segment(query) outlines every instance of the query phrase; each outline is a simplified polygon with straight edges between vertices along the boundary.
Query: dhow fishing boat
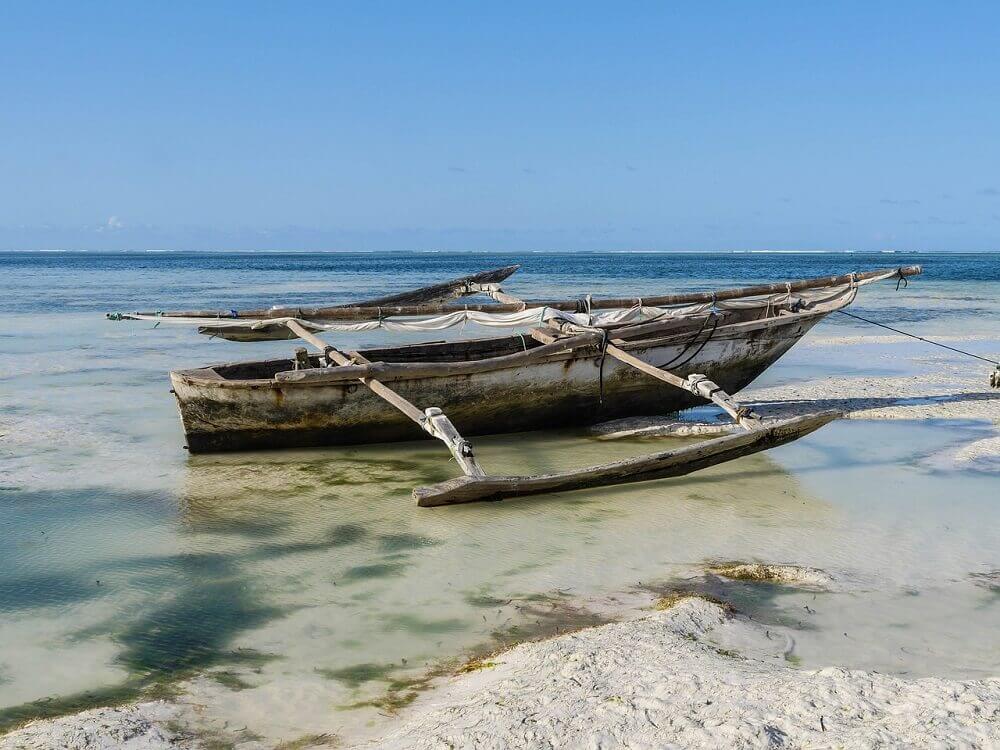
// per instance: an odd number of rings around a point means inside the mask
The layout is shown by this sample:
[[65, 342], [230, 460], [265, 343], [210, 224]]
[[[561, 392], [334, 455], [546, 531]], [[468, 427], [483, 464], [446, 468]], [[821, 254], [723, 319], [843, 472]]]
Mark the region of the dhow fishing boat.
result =
[[[200, 333], [235, 341], [302, 339], [316, 351], [299, 348], [288, 358], [229, 363], [172, 372], [170, 376], [191, 453], [391, 442], [433, 437], [445, 443], [464, 475], [412, 493], [420, 506], [436, 506], [650, 480], [682, 475], [795, 440], [841, 416], [830, 411], [773, 421], [763, 420], [733, 398], [829, 314], [849, 306], [863, 285], [920, 274], [919, 265], [715, 291], [613, 299], [524, 300], [507, 293], [500, 285], [520, 267], [513, 265], [394, 295], [341, 306], [111, 314], [114, 320], [149, 320], [197, 325]], [[537, 430], [640, 415], [668, 414], [707, 402], [721, 407], [742, 430], [730, 435], [675, 449], [572, 471], [532, 476], [488, 475], [466, 436]], [[374, 331], [432, 332], [469, 324], [514, 330], [499, 337], [342, 351], [318, 334]], [[487, 297], [489, 302], [458, 305], [450, 300], [475, 295]]]

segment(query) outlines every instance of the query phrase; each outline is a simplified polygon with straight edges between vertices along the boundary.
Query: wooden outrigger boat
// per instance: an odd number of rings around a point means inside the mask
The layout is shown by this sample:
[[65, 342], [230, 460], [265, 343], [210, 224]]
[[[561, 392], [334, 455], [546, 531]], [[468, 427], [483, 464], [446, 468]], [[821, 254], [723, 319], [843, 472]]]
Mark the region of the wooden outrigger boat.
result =
[[[432, 506], [642, 481], [685, 474], [798, 439], [840, 416], [837, 412], [823, 412], [768, 423], [732, 398], [826, 316], [851, 304], [862, 284], [921, 273], [916, 266], [717, 291], [640, 298], [525, 301], [507, 294], [499, 285], [519, 267], [511, 266], [409, 292], [350, 305], [304, 308], [275, 307], [264, 310], [113, 314], [112, 318], [198, 324], [201, 333], [241, 342], [301, 338], [317, 350], [312, 354], [301, 348], [290, 358], [222, 364], [170, 373], [190, 451], [206, 452], [406, 441], [430, 436], [443, 441], [464, 473], [459, 478], [413, 491], [419, 505]], [[481, 466], [467, 436], [585, 424], [628, 416], [671, 413], [707, 402], [720, 406], [744, 430], [683, 448], [563, 473], [537, 476], [490, 476]], [[341, 351], [319, 337], [318, 333], [384, 330], [435, 331], [467, 322], [519, 329], [524, 333], [472, 340]], [[443, 301], [473, 294], [489, 295], [490, 303], [450, 304]]]

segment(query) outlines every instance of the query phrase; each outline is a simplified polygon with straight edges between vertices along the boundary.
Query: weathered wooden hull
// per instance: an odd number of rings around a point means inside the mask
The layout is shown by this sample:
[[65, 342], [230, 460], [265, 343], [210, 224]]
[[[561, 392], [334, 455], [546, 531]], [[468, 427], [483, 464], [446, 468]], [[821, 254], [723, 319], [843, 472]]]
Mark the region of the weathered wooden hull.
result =
[[[529, 365], [458, 376], [393, 380], [391, 389], [421, 408], [440, 407], [464, 436], [525, 431], [585, 424], [633, 415], [670, 413], [704, 403], [701, 398], [664, 384], [592, 348], [569, 353]], [[190, 451], [208, 452], [408, 441], [429, 438], [418, 426], [357, 381], [326, 384], [280, 382], [272, 378], [236, 380], [213, 377], [210, 368], [170, 373]], [[680, 376], [701, 372], [731, 394], [741, 390], [778, 359], [829, 311], [817, 311], [722, 328], [700, 348], [687, 346], [691, 336], [627, 342], [622, 348], [652, 365], [667, 365]]]

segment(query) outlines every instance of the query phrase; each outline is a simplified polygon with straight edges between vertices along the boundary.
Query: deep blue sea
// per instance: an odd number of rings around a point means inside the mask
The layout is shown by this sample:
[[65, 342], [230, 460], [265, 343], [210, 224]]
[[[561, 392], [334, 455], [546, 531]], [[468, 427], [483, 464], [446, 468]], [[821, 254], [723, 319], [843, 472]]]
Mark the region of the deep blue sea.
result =
[[293, 303], [342, 302], [359, 295], [366, 296], [518, 262], [523, 267], [507, 284], [527, 294], [564, 292], [569, 295], [661, 291], [776, 281], [918, 264], [924, 267], [923, 282], [1000, 282], [1000, 254], [852, 253], [593, 253], [461, 253], [455, 252], [345, 253], [25, 252], [0, 252], [0, 312], [123, 310], [156, 303], [158, 310], [187, 305], [202, 307], [216, 305], [224, 309], [257, 306], [279, 300]]

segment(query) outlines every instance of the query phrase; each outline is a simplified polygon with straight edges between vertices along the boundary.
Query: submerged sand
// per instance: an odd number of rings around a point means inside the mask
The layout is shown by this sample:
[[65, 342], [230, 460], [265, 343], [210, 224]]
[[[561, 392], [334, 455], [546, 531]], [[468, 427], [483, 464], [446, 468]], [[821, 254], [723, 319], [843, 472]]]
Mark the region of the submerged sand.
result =
[[[879, 745], [917, 747], [1000, 747], [1000, 678], [968, 681], [933, 678], [914, 680], [865, 671], [836, 668], [798, 670], [788, 660], [795, 643], [717, 604], [684, 595], [661, 603], [663, 610], [651, 608], [645, 616], [520, 646], [472, 665], [461, 674], [435, 681], [436, 687], [402, 710], [390, 733], [370, 741], [365, 747], [415, 748], [460, 747], [699, 747], [870, 747]], [[767, 417], [776, 418], [836, 407], [853, 419], [975, 419], [1000, 425], [1000, 391], [988, 388], [988, 367], [932, 357], [920, 359], [920, 375], [826, 377], [745, 390], [739, 397]], [[138, 750], [210, 747], [220, 739], [191, 733], [193, 705], [146, 702], [36, 722], [0, 738], [0, 750], [20, 748], [132, 748]], [[802, 587], [825, 588], [831, 583], [820, 570], [719, 563], [713, 572], [741, 580], [782, 580]], [[954, 447], [938, 458], [952, 465], [986, 469], [998, 465], [1000, 434]], [[670, 423], [692, 433], [718, 431], [726, 426], [660, 420], [646, 423], [647, 434], [672, 434]], [[226, 728], [226, 746], [247, 750], [275, 747], [245, 733], [232, 740], [238, 725]], [[288, 747], [333, 746], [333, 736], [304, 736]], [[815, 346], [858, 344], [857, 337], [812, 341]], [[896, 344], [891, 337], [868, 337], [874, 345]], [[995, 586], [995, 573], [988, 573], [981, 586]]]

